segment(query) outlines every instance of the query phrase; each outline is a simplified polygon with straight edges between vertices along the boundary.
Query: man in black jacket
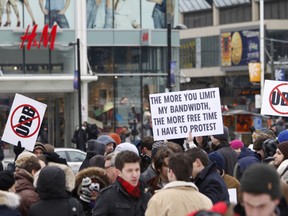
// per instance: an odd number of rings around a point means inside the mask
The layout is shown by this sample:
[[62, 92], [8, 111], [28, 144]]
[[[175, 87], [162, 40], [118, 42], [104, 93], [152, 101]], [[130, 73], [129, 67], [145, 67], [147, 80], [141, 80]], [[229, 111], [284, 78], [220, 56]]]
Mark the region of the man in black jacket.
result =
[[147, 192], [148, 190], [143, 183], [139, 181], [140, 175], [140, 157], [135, 153], [131, 151], [124, 151], [117, 154], [115, 161], [115, 165], [118, 176], [116, 180], [112, 185], [108, 187], [103, 189], [100, 193], [100, 195], [97, 199], [93, 211], [93, 216], [123, 216], [130, 216], [135, 215], [140, 216], [144, 216], [147, 206], [148, 201], [151, 197], [151, 194]]

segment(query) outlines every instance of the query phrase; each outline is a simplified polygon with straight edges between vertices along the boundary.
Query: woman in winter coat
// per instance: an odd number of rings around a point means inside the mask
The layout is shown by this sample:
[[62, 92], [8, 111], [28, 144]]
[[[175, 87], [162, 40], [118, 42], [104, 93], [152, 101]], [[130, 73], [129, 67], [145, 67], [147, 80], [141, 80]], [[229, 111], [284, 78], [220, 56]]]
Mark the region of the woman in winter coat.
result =
[[37, 183], [37, 189], [40, 199], [40, 201], [32, 206], [29, 213], [30, 216], [49, 216], [53, 215], [70, 216], [70, 215], [85, 216], [85, 214], [81, 205], [76, 199], [71, 197], [67, 191], [65, 185], [65, 174], [63, 170], [58, 167], [54, 166], [45, 166], [41, 171]]

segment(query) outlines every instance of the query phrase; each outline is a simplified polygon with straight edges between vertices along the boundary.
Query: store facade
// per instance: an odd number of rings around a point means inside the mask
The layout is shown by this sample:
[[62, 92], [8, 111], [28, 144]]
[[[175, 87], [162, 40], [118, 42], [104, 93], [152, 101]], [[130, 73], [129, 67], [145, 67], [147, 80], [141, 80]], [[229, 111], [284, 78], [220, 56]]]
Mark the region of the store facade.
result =
[[[78, 92], [74, 84], [76, 71], [80, 67], [81, 77], [81, 113], [82, 121], [95, 122], [103, 132], [112, 132], [119, 131], [124, 126], [136, 129], [140, 137], [143, 132], [142, 125], [144, 112], [149, 106], [149, 94], [153, 93], [164, 92], [167, 86], [167, 47], [168, 43], [166, 23], [170, 22], [175, 26], [178, 20], [178, 3], [167, 0], [166, 5], [165, 26], [157, 26], [152, 16], [156, 3], [141, 0], [120, 1], [122, 0], [82, 1], [69, 0], [65, 1], [40, 0], [40, 4], [30, 4], [30, 10], [20, 2], [17, 2], [18, 12], [12, 9], [12, 13], [6, 13], [8, 5], [1, 6], [3, 10], [0, 31], [0, 65], [1, 69], [0, 84], [0, 130], [2, 135], [15, 93], [19, 93], [47, 104], [47, 109], [42, 126], [43, 130], [48, 131], [48, 142], [57, 146], [73, 146], [71, 139], [74, 131], [79, 125]], [[171, 60], [176, 63], [175, 72], [175, 90], [179, 89], [179, 32], [172, 29], [171, 38], [172, 55]], [[56, 36], [54, 42], [52, 32], [53, 24], [57, 24]], [[80, 39], [80, 56], [77, 54], [76, 39]], [[34, 27], [36, 36], [31, 40], [23, 37], [32, 34]], [[47, 33], [44, 29], [47, 25], [51, 28]], [[54, 12], [62, 8], [62, 14]], [[45, 43], [45, 35], [47, 39], [49, 43]], [[50, 48], [53, 41], [54, 47]]]

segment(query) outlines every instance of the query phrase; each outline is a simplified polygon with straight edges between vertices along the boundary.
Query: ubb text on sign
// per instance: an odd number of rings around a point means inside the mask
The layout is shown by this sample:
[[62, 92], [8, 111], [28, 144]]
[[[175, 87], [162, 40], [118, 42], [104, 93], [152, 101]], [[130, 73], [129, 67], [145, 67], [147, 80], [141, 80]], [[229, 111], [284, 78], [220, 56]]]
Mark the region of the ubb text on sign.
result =
[[149, 95], [151, 110], [153, 130], [153, 135], [155, 140], [182, 138], [187, 137], [188, 133], [192, 132], [194, 136], [210, 135], [223, 133], [223, 124], [220, 99], [219, 90], [218, 88], [205, 89], [188, 91], [184, 91]]
[[4, 132], [2, 138], [2, 140], [13, 145], [17, 145], [20, 140], [22, 147], [25, 147], [25, 149], [32, 151], [34, 147], [40, 128], [45, 112], [47, 105], [32, 99], [19, 94], [16, 94], [10, 111]]
[[262, 101], [261, 114], [266, 115], [284, 116], [288, 116], [288, 82], [265, 80], [264, 91], [262, 98]]

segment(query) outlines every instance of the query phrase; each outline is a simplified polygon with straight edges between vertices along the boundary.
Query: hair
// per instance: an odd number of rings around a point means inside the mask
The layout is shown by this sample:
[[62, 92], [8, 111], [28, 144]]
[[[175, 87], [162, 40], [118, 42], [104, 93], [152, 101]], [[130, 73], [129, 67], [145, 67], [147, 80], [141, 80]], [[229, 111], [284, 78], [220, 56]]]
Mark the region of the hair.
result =
[[129, 151], [123, 151], [118, 153], [117, 154], [115, 160], [115, 165], [116, 169], [121, 170], [122, 170], [126, 162], [127, 163], [139, 163], [140, 166], [140, 163], [141, 159], [135, 152]]
[[178, 153], [183, 152], [183, 150], [180, 145], [174, 142], [170, 141], [169, 141], [165, 144], [167, 144], [168, 148], [172, 150], [174, 153]]
[[163, 165], [165, 165], [165, 163], [164, 159], [169, 157], [175, 153], [170, 149], [164, 147], [160, 147], [157, 151], [156, 155], [155, 153], [154, 162], [154, 166], [157, 174], [160, 174], [159, 170], [161, 170]]
[[36, 157], [30, 157], [19, 167], [29, 172], [30, 173], [32, 173], [32, 170], [35, 170], [36, 172], [41, 169], [41, 166], [39, 162], [40, 159]]
[[275, 139], [269, 134], [261, 132], [255, 140], [253, 144], [253, 149], [257, 151], [262, 149], [262, 145], [265, 140], [270, 139]]
[[191, 164], [195, 162], [197, 158], [200, 160], [204, 167], [206, 167], [207, 166], [209, 162], [209, 158], [207, 154], [203, 149], [197, 147], [189, 149], [185, 152], [190, 159], [191, 160]]
[[141, 144], [141, 149], [143, 149], [145, 147], [149, 150], [151, 151], [152, 150], [152, 146], [154, 142], [154, 140], [152, 136], [147, 136], [143, 138]]
[[113, 152], [108, 154], [107, 154], [104, 159], [104, 161], [110, 160], [110, 165], [113, 166], [115, 165], [115, 160], [118, 153], [119, 152]]
[[179, 181], [184, 181], [189, 182], [190, 180], [191, 175], [192, 171], [192, 164], [189, 157], [186, 154], [182, 153], [177, 153], [170, 156], [168, 165], [169, 169], [171, 169], [175, 175], [176, 179]]

